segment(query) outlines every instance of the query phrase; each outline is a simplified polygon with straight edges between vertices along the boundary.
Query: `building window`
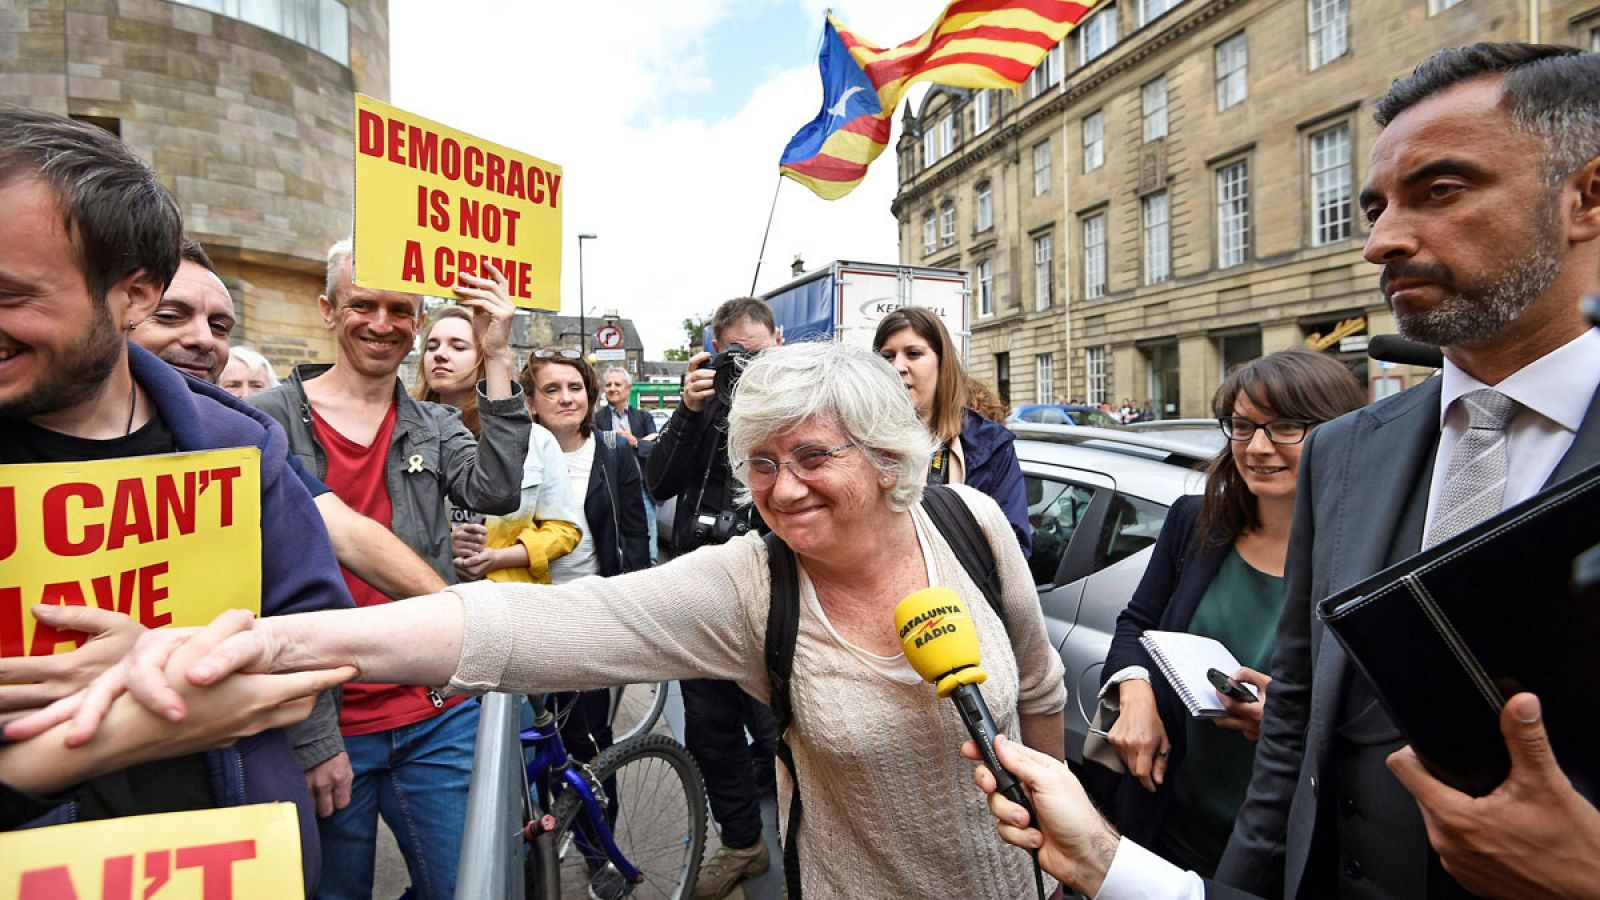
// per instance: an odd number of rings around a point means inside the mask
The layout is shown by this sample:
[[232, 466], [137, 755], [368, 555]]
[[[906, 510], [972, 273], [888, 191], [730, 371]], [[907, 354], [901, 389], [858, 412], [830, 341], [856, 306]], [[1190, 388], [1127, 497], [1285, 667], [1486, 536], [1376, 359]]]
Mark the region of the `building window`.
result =
[[1180, 399], [1181, 384], [1178, 347], [1175, 341], [1150, 346], [1147, 350], [1148, 392], [1156, 418], [1161, 419], [1178, 417], [1181, 408]]
[[985, 89], [980, 89], [975, 96], [973, 101], [974, 107], [974, 134], [981, 134], [987, 131], [991, 126], [993, 121], [992, 92]]
[[1591, 28], [1589, 32], [1589, 48], [1590, 52], [1600, 52], [1600, 26], [1596, 26]]
[[1218, 267], [1226, 268], [1244, 263], [1248, 257], [1250, 249], [1249, 190], [1248, 161], [1242, 160], [1217, 169], [1216, 176], [1218, 250]]
[[924, 132], [922, 136], [923, 163], [925, 168], [931, 168], [939, 159], [938, 153], [937, 134], [931, 124]]
[[1216, 45], [1215, 54], [1218, 111], [1225, 110], [1242, 102], [1248, 96], [1248, 60], [1246, 34], [1241, 32]]
[[1034, 253], [1036, 310], [1046, 310], [1051, 307], [1053, 300], [1053, 242], [1052, 235], [1047, 233], [1034, 238]]
[[1090, 405], [1096, 405], [1107, 402], [1106, 365], [1107, 351], [1104, 345], [1085, 348], [1086, 402]]
[[1036, 355], [1036, 403], [1049, 403], [1053, 402], [1055, 391], [1052, 353], [1044, 353]]
[[1262, 356], [1262, 338], [1260, 330], [1256, 329], [1244, 334], [1227, 335], [1219, 338], [1219, 354], [1221, 358], [1222, 370], [1219, 382], [1235, 369]]
[[1350, 238], [1352, 221], [1350, 145], [1350, 127], [1346, 122], [1310, 135], [1311, 208], [1312, 212], [1312, 244], [1318, 246]]
[[1008, 352], [999, 352], [994, 355], [996, 370], [996, 390], [1004, 404], [1010, 404], [1010, 361]]
[[936, 222], [933, 212], [925, 213], [923, 221], [923, 252], [925, 256], [931, 254], [937, 249], [936, 232]]
[[1083, 22], [1079, 30], [1079, 66], [1085, 65], [1104, 54], [1114, 46], [1118, 39], [1118, 12], [1115, 4], [1109, 4]]
[[978, 185], [976, 191], [976, 228], [979, 233], [993, 228], [993, 212], [992, 187], [990, 182], [985, 181]]
[[1084, 295], [1086, 299], [1096, 299], [1104, 296], [1107, 290], [1107, 265], [1106, 214], [1100, 213], [1083, 219], [1083, 249]]
[[1104, 165], [1105, 153], [1105, 144], [1104, 137], [1105, 127], [1104, 112], [1098, 110], [1084, 117], [1082, 124], [1084, 168], [1085, 173], [1095, 170]]
[[977, 264], [978, 300], [978, 308], [977, 312], [979, 316], [989, 316], [994, 314], [993, 293], [993, 265], [992, 260], [984, 259]]
[[940, 242], [942, 246], [948, 247], [955, 243], [956, 231], [956, 219], [955, 206], [952, 201], [947, 201], [940, 207], [939, 222]]
[[337, 0], [175, 0], [185, 5], [202, 9], [248, 23], [283, 36], [320, 52], [344, 65], [349, 65], [349, 15], [347, 7]]
[[1163, 191], [1145, 197], [1142, 201], [1143, 253], [1143, 277], [1145, 285], [1167, 281], [1171, 276], [1169, 208], [1167, 192]]
[[1459, 5], [1463, 0], [1429, 0], [1429, 15], [1432, 16]]
[[1314, 70], [1331, 61], [1345, 55], [1348, 49], [1349, 11], [1349, 0], [1307, 0], [1307, 16], [1309, 59], [1309, 68]]
[[1168, 133], [1168, 98], [1166, 77], [1162, 76], [1143, 85], [1142, 93], [1143, 141], [1147, 143], [1165, 137]]
[[948, 113], [940, 120], [939, 127], [940, 158], [951, 155], [955, 151], [956, 139], [955, 117], [954, 113]]
[[1048, 193], [1050, 189], [1051, 177], [1051, 160], [1050, 141], [1047, 140], [1033, 146], [1033, 196], [1040, 196]]
[[1060, 82], [1063, 68], [1062, 45], [1059, 43], [1050, 49], [1028, 78], [1028, 97], [1032, 99], [1045, 93]]
[[1182, 0], [1140, 0], [1139, 4], [1141, 28], [1179, 4]]

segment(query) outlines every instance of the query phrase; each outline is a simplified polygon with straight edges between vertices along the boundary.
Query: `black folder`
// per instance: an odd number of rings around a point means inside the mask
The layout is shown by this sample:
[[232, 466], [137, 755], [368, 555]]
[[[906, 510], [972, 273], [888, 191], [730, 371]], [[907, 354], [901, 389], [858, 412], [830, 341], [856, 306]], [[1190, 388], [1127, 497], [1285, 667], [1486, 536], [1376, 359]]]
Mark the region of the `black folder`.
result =
[[1509, 774], [1509, 756], [1498, 725], [1505, 700], [1521, 690], [1537, 693], [1558, 762], [1589, 801], [1599, 801], [1600, 773], [1600, 605], [1571, 590], [1574, 558], [1600, 542], [1600, 465], [1549, 488], [1464, 532], [1321, 601], [1316, 611], [1371, 683], [1389, 715], [1431, 772], [1442, 781], [1477, 797], [1491, 792]]

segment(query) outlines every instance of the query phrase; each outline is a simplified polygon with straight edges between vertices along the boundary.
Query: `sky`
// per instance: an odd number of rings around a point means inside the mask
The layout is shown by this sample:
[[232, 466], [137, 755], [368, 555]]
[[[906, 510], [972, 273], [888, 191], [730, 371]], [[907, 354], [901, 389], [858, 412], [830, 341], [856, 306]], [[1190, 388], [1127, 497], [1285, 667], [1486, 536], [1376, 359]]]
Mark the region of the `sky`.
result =
[[[683, 318], [709, 315], [721, 301], [749, 293], [777, 181], [777, 160], [794, 132], [815, 116], [822, 101], [816, 59], [827, 0], [600, 0], [588, 3], [557, 3], [546, 0], [390, 0], [391, 98], [393, 105], [563, 167], [562, 314], [579, 314], [578, 233], [598, 235], [583, 245], [583, 294], [589, 309], [633, 319], [643, 338], [647, 360], [684, 343]], [[894, 136], [861, 185], [843, 200], [822, 201], [797, 182], [783, 180], [756, 293], [785, 284], [797, 253], [810, 271], [836, 258], [891, 263], [898, 261], [898, 231], [889, 207], [897, 187], [893, 143], [899, 139], [899, 109]], [[859, 35], [881, 45], [898, 44], [923, 32], [943, 10], [944, 0], [854, 0], [832, 4], [836, 16]]]

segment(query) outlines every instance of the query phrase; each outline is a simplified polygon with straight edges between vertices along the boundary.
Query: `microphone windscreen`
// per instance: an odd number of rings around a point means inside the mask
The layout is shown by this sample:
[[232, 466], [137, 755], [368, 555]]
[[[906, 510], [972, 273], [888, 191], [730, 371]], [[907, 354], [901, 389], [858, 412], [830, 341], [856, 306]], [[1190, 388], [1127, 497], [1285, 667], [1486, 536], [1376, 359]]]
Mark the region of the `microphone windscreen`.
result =
[[1393, 334], [1381, 334], [1371, 336], [1367, 348], [1368, 356], [1376, 361], [1438, 369], [1443, 367], [1443, 359], [1442, 352], [1438, 346], [1412, 341]]
[[943, 676], [959, 669], [980, 667], [981, 655], [974, 624], [958, 595], [947, 588], [935, 587], [917, 591], [900, 602], [895, 610], [895, 624], [900, 643], [908, 660], [919, 675], [929, 682], [938, 683]]

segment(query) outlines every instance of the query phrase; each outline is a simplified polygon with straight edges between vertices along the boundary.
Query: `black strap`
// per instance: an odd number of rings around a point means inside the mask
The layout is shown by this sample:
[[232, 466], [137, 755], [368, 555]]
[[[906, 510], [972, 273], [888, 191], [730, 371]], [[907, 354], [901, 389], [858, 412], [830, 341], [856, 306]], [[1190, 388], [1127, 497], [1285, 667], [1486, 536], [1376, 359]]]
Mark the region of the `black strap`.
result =
[[[798, 570], [793, 551], [774, 533], [765, 534], [771, 587], [764, 653], [771, 690], [769, 703], [777, 725], [778, 741], [777, 754], [791, 775], [791, 799], [783, 846], [785, 879], [789, 900], [801, 900], [798, 837], [802, 808], [794, 757], [786, 736], [791, 723], [790, 684], [798, 632], [800, 604]], [[1004, 626], [1006, 622], [1000, 580], [993, 551], [971, 510], [949, 487], [936, 485], [924, 488], [922, 506]]]
[[798, 634], [799, 606], [799, 585], [797, 564], [792, 551], [776, 534], [768, 533], [764, 537], [767, 547], [771, 594], [765, 642], [766, 667], [771, 687], [770, 705], [775, 719], [778, 737], [777, 755], [789, 772], [791, 779], [791, 799], [783, 844], [783, 863], [789, 900], [800, 900], [801, 892], [798, 850], [798, 837], [802, 808], [796, 765], [786, 735], [792, 720], [789, 686]]

